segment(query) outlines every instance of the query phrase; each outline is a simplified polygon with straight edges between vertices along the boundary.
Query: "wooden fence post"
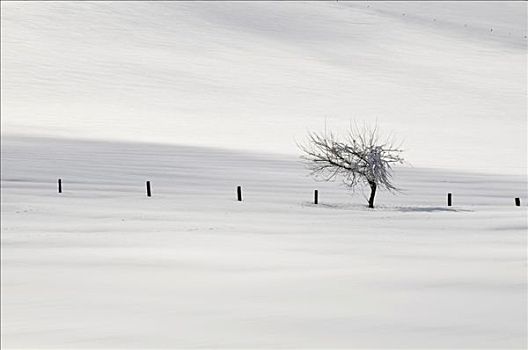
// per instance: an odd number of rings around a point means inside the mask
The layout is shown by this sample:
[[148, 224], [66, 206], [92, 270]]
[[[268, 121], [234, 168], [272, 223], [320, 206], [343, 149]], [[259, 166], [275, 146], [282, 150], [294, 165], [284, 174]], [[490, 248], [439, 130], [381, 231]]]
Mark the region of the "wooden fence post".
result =
[[318, 204], [318, 190], [314, 190], [314, 204]]
[[60, 179], [58, 179], [58, 193], [62, 193], [62, 180]]
[[238, 201], [242, 201], [242, 191], [241, 186], [237, 186], [237, 199]]
[[448, 206], [452, 206], [452, 193], [448, 193], [447, 200], [447, 204]]
[[151, 190], [150, 181], [146, 181], [146, 192], [148, 197], [151, 197]]

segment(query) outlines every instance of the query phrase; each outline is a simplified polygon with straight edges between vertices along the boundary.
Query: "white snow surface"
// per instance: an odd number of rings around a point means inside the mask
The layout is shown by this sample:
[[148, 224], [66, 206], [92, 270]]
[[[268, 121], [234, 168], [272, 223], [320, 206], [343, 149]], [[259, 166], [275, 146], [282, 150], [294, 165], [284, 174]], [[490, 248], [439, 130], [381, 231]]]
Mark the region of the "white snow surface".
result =
[[526, 1], [450, 2], [267, 2], [167, 2], [9, 1], [2, 4], [2, 134], [74, 137], [91, 139], [141, 141], [230, 148], [289, 154], [297, 153], [296, 144], [310, 130], [332, 129], [343, 130], [352, 120], [378, 122], [382, 128], [404, 140], [408, 159], [415, 166], [460, 169], [476, 172], [526, 173], [527, 108]]
[[[368, 348], [525, 349], [527, 345], [527, 76], [526, 2], [279, 2], [1, 1], [1, 156], [1, 348]], [[378, 193], [375, 210], [369, 210], [361, 192], [351, 195], [338, 183], [315, 182], [299, 160], [296, 141], [302, 141], [308, 130], [343, 130], [353, 121], [375, 122], [404, 141], [407, 166], [395, 169], [395, 182], [403, 190], [398, 194]], [[236, 202], [237, 185], [242, 185], [244, 202]], [[453, 192], [454, 207], [446, 207], [446, 193]], [[312, 204], [313, 189], [319, 189], [320, 205]], [[145, 197], [146, 180], [151, 181], [153, 197]], [[57, 178], [63, 179], [63, 194], [57, 194]], [[514, 207], [514, 197], [521, 197], [522, 207]]]
[[[315, 183], [296, 157], [205, 148], [133, 143], [117, 143], [9, 136], [2, 139], [1, 339], [3, 348], [289, 348], [493, 348], [498, 349], [527, 348], [527, 240], [526, 179], [521, 176], [452, 172], [418, 168], [397, 168], [395, 181], [403, 190], [397, 197], [382, 192], [377, 199], [378, 209], [368, 210], [360, 193], [351, 197], [338, 183]], [[243, 186], [244, 202], [236, 202], [235, 186]], [[315, 187], [320, 191], [320, 205], [310, 204]], [[153, 197], [145, 196], [145, 180], [151, 180]], [[446, 192], [453, 192], [454, 207], [446, 207]], [[63, 178], [64, 193], [58, 195], [56, 179]], [[521, 197], [522, 207], [513, 206], [513, 197]]]

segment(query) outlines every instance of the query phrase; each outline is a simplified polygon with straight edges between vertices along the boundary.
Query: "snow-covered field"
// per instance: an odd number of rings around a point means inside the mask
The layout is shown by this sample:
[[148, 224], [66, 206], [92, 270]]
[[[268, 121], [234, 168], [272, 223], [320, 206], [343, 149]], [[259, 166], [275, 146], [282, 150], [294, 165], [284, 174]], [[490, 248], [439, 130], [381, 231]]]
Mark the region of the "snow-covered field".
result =
[[[90, 348], [264, 347], [329, 348], [335, 347], [384, 348], [525, 348], [527, 341], [526, 250], [527, 206], [514, 207], [513, 197], [526, 198], [526, 181], [518, 176], [473, 174], [410, 168], [397, 169], [396, 180], [404, 190], [398, 197], [381, 193], [377, 210], [367, 210], [362, 195], [350, 196], [338, 184], [314, 183], [295, 157], [234, 152], [215, 149], [124, 143], [86, 142], [28, 138], [4, 138], [2, 146], [2, 343], [3, 347]], [[311, 205], [312, 190], [319, 188], [321, 205]], [[236, 202], [235, 186], [243, 185], [244, 202]], [[445, 206], [446, 192], [454, 192], [454, 207]], [[145, 180], [152, 181], [153, 197], [145, 196]], [[65, 191], [58, 195], [56, 179], [62, 177]]]
[[[1, 1], [1, 159], [1, 340], [2, 348], [447, 348], [527, 348], [527, 71], [526, 2], [368, 2], [46, 1]], [[379, 192], [374, 210], [369, 210], [361, 193], [351, 195], [337, 183], [316, 183], [299, 161], [297, 145], [309, 130], [343, 130], [352, 120], [374, 122], [404, 141], [407, 166], [396, 169], [395, 183], [403, 189], [397, 196]], [[237, 185], [243, 186], [244, 202], [235, 201]], [[153, 197], [145, 197], [146, 180], [151, 181]], [[446, 207], [446, 193], [453, 192], [454, 206]], [[313, 190], [319, 189], [320, 204], [312, 205]], [[57, 194], [57, 178], [63, 179], [63, 193]], [[522, 207], [514, 207], [514, 197], [521, 197]]]

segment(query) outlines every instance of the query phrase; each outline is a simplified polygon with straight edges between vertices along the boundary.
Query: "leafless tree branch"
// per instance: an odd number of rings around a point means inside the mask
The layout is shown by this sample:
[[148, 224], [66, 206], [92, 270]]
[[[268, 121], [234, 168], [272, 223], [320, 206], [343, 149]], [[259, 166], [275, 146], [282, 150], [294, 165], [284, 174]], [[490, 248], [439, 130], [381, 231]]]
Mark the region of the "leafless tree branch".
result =
[[374, 199], [377, 188], [384, 188], [390, 191], [397, 191], [396, 187], [392, 182], [392, 165], [404, 162], [401, 147], [394, 144], [393, 136], [384, 139], [380, 136], [377, 125], [371, 127], [366, 125], [360, 127], [356, 124], [351, 126], [342, 142], [334, 133], [326, 133], [308, 132], [307, 142], [298, 145], [303, 154], [301, 158], [305, 160], [308, 168], [314, 177], [327, 181], [333, 181], [341, 177], [345, 185], [352, 189], [360, 185], [367, 184], [371, 190], [371, 195], [369, 199], [369, 207], [374, 207]]

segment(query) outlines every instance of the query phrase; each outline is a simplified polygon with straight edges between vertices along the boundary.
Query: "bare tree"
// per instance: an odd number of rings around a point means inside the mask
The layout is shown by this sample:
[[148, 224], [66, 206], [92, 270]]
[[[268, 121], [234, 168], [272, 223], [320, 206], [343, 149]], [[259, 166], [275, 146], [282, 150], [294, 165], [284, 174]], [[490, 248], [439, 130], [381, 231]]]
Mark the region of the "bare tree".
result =
[[377, 126], [371, 127], [367, 126], [359, 127], [355, 125], [350, 128], [342, 142], [334, 133], [323, 133], [309, 132], [307, 143], [298, 145], [303, 153], [302, 157], [307, 163], [308, 168], [315, 177], [327, 181], [332, 181], [338, 178], [342, 178], [344, 184], [352, 189], [367, 184], [370, 188], [370, 195], [368, 201], [368, 208], [374, 208], [374, 199], [378, 188], [384, 188], [390, 191], [398, 190], [392, 183], [392, 164], [403, 163], [401, 155], [402, 150], [394, 144], [391, 138], [384, 138], [380, 137]]

